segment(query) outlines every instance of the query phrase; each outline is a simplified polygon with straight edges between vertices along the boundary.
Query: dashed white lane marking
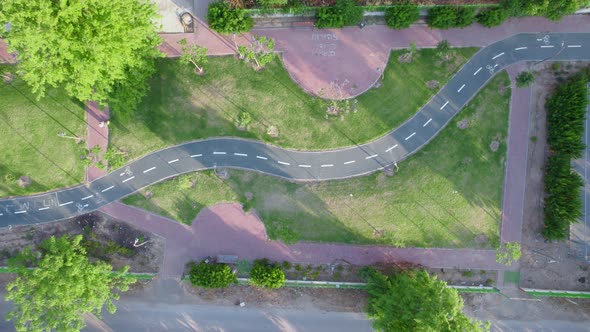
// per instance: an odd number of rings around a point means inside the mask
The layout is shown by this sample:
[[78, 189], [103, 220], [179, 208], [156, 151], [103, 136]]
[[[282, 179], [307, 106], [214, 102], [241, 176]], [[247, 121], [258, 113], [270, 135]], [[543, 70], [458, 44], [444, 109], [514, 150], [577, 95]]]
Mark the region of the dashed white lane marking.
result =
[[51, 207], [42, 207], [44, 208], [40, 208], [37, 210], [41, 211], [49, 209]]
[[482, 67], [481, 67], [475, 71], [473, 75], [475, 76], [476, 75], [482, 70]]
[[300, 167], [305, 168], [309, 168], [313, 167], [310, 165], [300, 165], [302, 164], [298, 165]]
[[101, 192], [103, 192], [103, 193], [115, 187], [113, 186], [111, 186], [107, 188], [102, 190]]
[[0, 216], [3, 216], [2, 212], [1, 214], [0, 212]]
[[83, 207], [88, 207], [90, 205], [88, 204], [84, 204]]
[[61, 206], [65, 206], [73, 203], [73, 201], [70, 201], [65, 203], [59, 204], [60, 208]]
[[285, 165], [290, 165], [290, 163], [280, 161], [276, 161], [280, 164]]
[[406, 141], [413, 137], [416, 133], [417, 132], [413, 132], [412, 134], [405, 138]]
[[378, 156], [378, 154], [376, 154], [369, 156], [365, 157], [366, 161], [368, 159], [370, 159], [374, 158]]
[[541, 45], [541, 48], [552, 48], [555, 46], [553, 45]]
[[20, 214], [28, 212], [25, 210], [19, 210], [21, 211], [15, 211], [14, 214]]
[[121, 182], [124, 183], [131, 180], [135, 178], [135, 176], [133, 176], [131, 177], [126, 179]]
[[126, 174], [126, 172], [122, 172], [121, 174], [120, 172], [120, 176], [122, 176]]
[[179, 159], [175, 159], [167, 162], [169, 163], [167, 164], [171, 164], [179, 161]]
[[351, 161], [344, 162], [343, 164], [346, 164], [344, 165], [355, 163], [355, 160], [351, 160]]
[[516, 51], [520, 50], [524, 50], [528, 48], [529, 47], [520, 47], [513, 49]]
[[196, 154], [194, 155], [189, 156], [192, 158], [199, 157], [203, 156], [201, 155], [203, 154]]
[[449, 103], [449, 101], [446, 101], [440, 108], [440, 110], [443, 110]]
[[213, 152], [214, 155], [224, 155], [227, 153], [225, 152]]
[[581, 48], [582, 45], [569, 45], [566, 47], [571, 48]]
[[461, 92], [464, 87], [467, 85], [465, 84], [463, 84], [457, 91], [457, 92]]
[[256, 158], [264, 160], [267, 160], [269, 158], [261, 156], [256, 156]]
[[321, 165], [321, 167], [332, 167], [335, 165], [331, 164], [323, 164], [325, 165]]
[[395, 145], [388, 148], [385, 152], [389, 152], [390, 151], [398, 146], [398, 144], [395, 144]]
[[149, 172], [155, 169], [156, 169], [156, 167], [152, 167], [143, 171], [144, 174]]
[[88, 199], [94, 197], [94, 195], [88, 195], [90, 196], [83, 197], [81, 200], [83, 201]]
[[426, 127], [432, 120], [432, 118], [431, 118], [423, 124], [423, 127]]
[[234, 155], [239, 156], [247, 157], [248, 155], [247, 154], [239, 153], [234, 153]]
[[501, 52], [503, 53], [498, 54], [492, 58], [493, 60], [505, 54], [505, 52]]

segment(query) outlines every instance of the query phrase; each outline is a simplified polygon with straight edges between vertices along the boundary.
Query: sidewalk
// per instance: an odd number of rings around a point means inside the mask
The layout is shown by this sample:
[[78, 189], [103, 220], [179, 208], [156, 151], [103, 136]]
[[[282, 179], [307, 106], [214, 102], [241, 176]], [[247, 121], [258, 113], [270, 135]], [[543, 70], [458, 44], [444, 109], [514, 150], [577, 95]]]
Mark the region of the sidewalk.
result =
[[[108, 145], [108, 127], [106, 122], [109, 118], [109, 108], [107, 107], [104, 111], [100, 110], [96, 102], [87, 102], [86, 107], [86, 115], [87, 131], [86, 146], [90, 151], [94, 146], [99, 145], [104, 154]], [[106, 169], [99, 169], [95, 166], [87, 167], [86, 174], [86, 182], [90, 182], [107, 174]], [[101, 123], [103, 123], [102, 128]]]

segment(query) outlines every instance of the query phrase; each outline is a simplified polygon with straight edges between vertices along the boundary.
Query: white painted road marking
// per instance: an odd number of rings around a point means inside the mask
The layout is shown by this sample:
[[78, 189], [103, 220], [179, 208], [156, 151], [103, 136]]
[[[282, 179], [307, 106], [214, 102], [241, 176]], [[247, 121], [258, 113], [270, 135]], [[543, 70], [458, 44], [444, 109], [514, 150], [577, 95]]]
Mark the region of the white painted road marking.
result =
[[461, 92], [462, 90], [465, 86], [465, 84], [463, 84], [457, 91], [457, 92]]
[[405, 138], [406, 141], [413, 137], [416, 133], [417, 132], [413, 132], [412, 134]]
[[395, 145], [387, 149], [385, 152], [389, 152], [390, 151], [398, 146], [398, 144], [395, 144]]
[[261, 156], [256, 156], [256, 158], [264, 160], [267, 160], [269, 158]]
[[224, 155], [227, 153], [225, 152], [213, 152], [214, 155]]
[[131, 177], [126, 179], [121, 182], [124, 183], [131, 180], [135, 178], [135, 176], [133, 176]]
[[87, 196], [81, 199], [82, 201], [85, 200], [86, 200], [93, 197], [95, 195], [91, 195]]
[[280, 161], [276, 161], [280, 164], [285, 165], [290, 165], [290, 163]]
[[239, 153], [234, 153], [234, 155], [239, 156], [247, 157], [248, 155], [247, 154]]
[[555, 46], [553, 45], [541, 45], [541, 48], [552, 48]]
[[298, 165], [299, 167], [306, 168], [310, 168], [313, 166], [309, 165]]
[[427, 126], [432, 120], [432, 118], [431, 118], [427, 121], [425, 121], [427, 122], [423, 124], [423, 127]]
[[197, 154], [189, 156], [193, 158], [197, 157], [201, 157], [203, 155], [201, 154]]
[[1, 214], [0, 212], [0, 216], [3, 216], [2, 212]]
[[482, 67], [479, 68], [479, 69], [475, 71], [473, 75], [475, 76], [476, 75], [482, 70]]
[[528, 48], [529, 47], [520, 47], [513, 49], [517, 51], [520, 50], [524, 50]]
[[493, 60], [505, 54], [503, 51], [502, 53], [498, 54], [492, 58]]
[[566, 47], [571, 48], [579, 48], [583, 45], [569, 45]]
[[102, 192], [104, 193], [105, 192], [115, 187], [113, 186], [111, 186], [101, 191]]
[[379, 155], [377, 154], [373, 154], [375, 155], [368, 156], [364, 159], [368, 160], [366, 159], [371, 159], [376, 157]]
[[14, 214], [20, 214], [28, 212], [25, 210], [19, 210], [21, 211], [15, 211]]
[[321, 167], [332, 167], [335, 165], [331, 164], [323, 164], [325, 165], [321, 165]]
[[44, 208], [40, 208], [37, 210], [41, 211], [49, 209], [51, 207], [42, 207]]
[[120, 176], [122, 176], [126, 174], [126, 172], [122, 172], [121, 174], [120, 172]]
[[353, 161], [349, 161], [342, 163], [344, 164], [347, 165], [345, 164], [350, 164], [355, 163], [355, 160], [351, 160]]
[[446, 101], [442, 106], [441, 108], [440, 106], [440, 110], [444, 109], [444, 108], [448, 105], [449, 101]]
[[61, 206], [65, 206], [73, 203], [73, 201], [70, 201], [65, 203], [59, 204], [60, 208]]
[[143, 171], [144, 174], [149, 172], [155, 169], [156, 169], [156, 167], [152, 167], [148, 169]]
[[175, 159], [167, 162], [169, 163], [167, 164], [171, 164], [179, 161], [179, 159]]

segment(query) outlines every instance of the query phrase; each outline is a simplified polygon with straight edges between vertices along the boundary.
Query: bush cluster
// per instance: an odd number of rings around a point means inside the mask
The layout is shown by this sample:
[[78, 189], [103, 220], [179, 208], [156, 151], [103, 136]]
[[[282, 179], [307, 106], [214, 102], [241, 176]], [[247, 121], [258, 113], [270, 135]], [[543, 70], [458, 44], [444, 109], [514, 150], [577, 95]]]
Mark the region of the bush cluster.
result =
[[218, 0], [210, 4], [208, 8], [207, 20], [210, 28], [219, 33], [241, 33], [249, 31], [253, 26], [253, 19], [242, 9], [233, 8], [227, 3], [222, 0]]
[[201, 263], [193, 265], [189, 273], [189, 279], [193, 285], [208, 288], [223, 288], [233, 284], [237, 283], [237, 276], [232, 271], [230, 266], [226, 264], [206, 263], [201, 261]]
[[577, 222], [581, 214], [582, 203], [580, 193], [580, 187], [584, 184], [582, 178], [571, 169], [571, 159], [580, 157], [585, 146], [582, 140], [584, 132], [584, 125], [587, 101], [587, 90], [586, 85], [589, 79], [583, 75], [577, 75], [567, 82], [559, 86], [557, 90], [547, 101], [547, 115], [548, 143], [554, 153], [548, 160], [545, 172], [545, 188], [546, 194], [544, 210], [544, 219], [545, 227], [542, 233], [546, 239], [553, 240], [565, 239], [569, 233], [569, 224]]
[[477, 14], [476, 18], [477, 22], [486, 27], [492, 27], [497, 26], [503, 23], [508, 17], [508, 12], [503, 8], [500, 7], [492, 9], [483, 11]]
[[544, 1], [534, 0], [503, 0], [501, 4], [509, 16], [544, 16], [552, 20], [559, 20], [566, 15], [572, 14], [577, 10], [584, 5], [584, 0], [548, 0]]
[[471, 7], [461, 6], [451, 6], [445, 5], [443, 6], [437, 6], [430, 9], [427, 14], [426, 21], [429, 27], [439, 29], [446, 29], [458, 27], [458, 28], [462, 28], [472, 25], [475, 19], [475, 9]]
[[417, 5], [405, 4], [407, 5], [401, 5], [388, 8], [385, 12], [385, 16], [384, 17], [388, 26], [394, 29], [403, 29], [408, 28], [411, 24], [419, 19], [419, 9]]
[[341, 28], [345, 26], [349, 26], [359, 24], [363, 18], [364, 10], [359, 6], [355, 0], [337, 0], [336, 5], [329, 7], [323, 7], [318, 9], [316, 13], [316, 19], [315, 26], [318, 28]]
[[250, 282], [254, 285], [258, 287], [271, 288], [279, 288], [283, 286], [286, 279], [284, 273], [279, 265], [274, 263], [270, 263], [267, 259], [263, 259], [259, 260], [255, 260], [251, 271], [250, 272]]

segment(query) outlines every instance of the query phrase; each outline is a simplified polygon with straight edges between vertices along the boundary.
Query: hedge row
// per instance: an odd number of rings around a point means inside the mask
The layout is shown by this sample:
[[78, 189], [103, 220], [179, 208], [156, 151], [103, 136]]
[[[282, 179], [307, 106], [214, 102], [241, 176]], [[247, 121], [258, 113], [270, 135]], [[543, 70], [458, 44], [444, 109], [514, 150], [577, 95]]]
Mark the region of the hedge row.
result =
[[584, 125], [587, 102], [587, 91], [588, 75], [579, 74], [557, 88], [556, 92], [547, 100], [547, 113], [548, 143], [553, 153], [548, 160], [545, 171], [545, 192], [544, 221], [545, 227], [542, 233], [547, 240], [561, 240], [568, 237], [570, 224], [577, 222], [582, 214], [582, 204], [580, 189], [584, 184], [582, 178], [571, 169], [571, 160], [581, 156], [585, 146], [582, 140], [584, 133]]

